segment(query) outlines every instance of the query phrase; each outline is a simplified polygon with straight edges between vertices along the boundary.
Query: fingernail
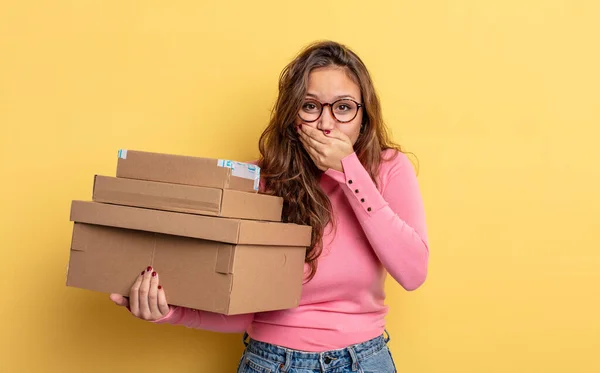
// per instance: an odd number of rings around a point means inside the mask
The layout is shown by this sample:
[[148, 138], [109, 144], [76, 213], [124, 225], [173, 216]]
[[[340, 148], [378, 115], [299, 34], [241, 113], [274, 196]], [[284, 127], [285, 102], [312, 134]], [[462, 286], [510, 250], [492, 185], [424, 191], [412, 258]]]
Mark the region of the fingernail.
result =
[[326, 134], [330, 134], [330, 130], [324, 130], [323, 132]]
[[142, 270], [141, 275], [144, 275], [145, 271], [143, 271]]
[[163, 288], [162, 287], [160, 284], [158, 287], [159, 290]]
[[157, 273], [156, 272], [152, 272], [152, 277], [155, 277]]
[[149, 267], [148, 265], [147, 270], [149, 273], [152, 269], [152, 267], [150, 266]]

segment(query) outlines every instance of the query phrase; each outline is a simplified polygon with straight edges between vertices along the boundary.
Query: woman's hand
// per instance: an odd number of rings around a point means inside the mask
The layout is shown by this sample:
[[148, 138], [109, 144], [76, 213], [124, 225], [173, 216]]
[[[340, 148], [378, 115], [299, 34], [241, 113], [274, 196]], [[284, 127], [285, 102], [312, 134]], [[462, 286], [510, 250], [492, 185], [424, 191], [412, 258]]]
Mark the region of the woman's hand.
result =
[[353, 146], [351, 140], [342, 132], [336, 129], [322, 131], [311, 127], [307, 125], [299, 125], [298, 130], [299, 138], [304, 147], [313, 161], [320, 170], [326, 171], [330, 168], [343, 173], [342, 159], [354, 152]]
[[129, 299], [118, 294], [111, 294], [110, 299], [119, 306], [127, 307], [133, 315], [141, 319], [149, 321], [155, 321], [167, 315], [170, 309], [166, 300], [166, 296], [163, 288], [159, 284], [158, 274], [152, 270], [152, 267], [149, 267], [139, 275], [136, 281], [130, 290]]

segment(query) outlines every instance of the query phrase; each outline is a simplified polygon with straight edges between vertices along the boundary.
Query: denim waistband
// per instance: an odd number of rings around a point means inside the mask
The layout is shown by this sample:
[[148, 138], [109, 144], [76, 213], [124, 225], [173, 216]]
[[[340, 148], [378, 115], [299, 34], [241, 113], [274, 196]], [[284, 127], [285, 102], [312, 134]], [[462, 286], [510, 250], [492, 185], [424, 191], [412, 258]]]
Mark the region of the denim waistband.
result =
[[[387, 338], [382, 335], [365, 342], [349, 346], [345, 348], [321, 352], [309, 352], [296, 350], [258, 341], [251, 339], [247, 345], [247, 350], [252, 353], [264, 359], [280, 364], [282, 372], [286, 372], [290, 368], [295, 368], [326, 371], [346, 366], [352, 366], [352, 370], [358, 370], [358, 361], [365, 359], [384, 348], [390, 340], [386, 330]], [[248, 335], [244, 334], [244, 342]]]

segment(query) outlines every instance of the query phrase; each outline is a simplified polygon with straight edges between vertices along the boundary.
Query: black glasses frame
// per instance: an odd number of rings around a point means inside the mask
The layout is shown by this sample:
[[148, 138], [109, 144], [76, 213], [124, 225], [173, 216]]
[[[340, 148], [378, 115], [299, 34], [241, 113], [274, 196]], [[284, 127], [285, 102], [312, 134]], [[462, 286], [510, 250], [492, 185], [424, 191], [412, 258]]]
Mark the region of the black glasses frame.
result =
[[[319, 101], [315, 100], [309, 100], [320, 104], [321, 107], [320, 112], [316, 119], [310, 121], [304, 119], [300, 114], [300, 110], [298, 113], [298, 117], [304, 121], [308, 123], [312, 123], [318, 120], [322, 116], [324, 108], [327, 106], [329, 106], [331, 114], [335, 120], [341, 123], [348, 123], [355, 119], [359, 111], [364, 105], [352, 99], [347, 98], [343, 98], [335, 101], [331, 103], [323, 103]], [[357, 109], [355, 115], [351, 119], [344, 121], [339, 120], [336, 116], [333, 110], [333, 106], [339, 101], [352, 101], [357, 105]]]

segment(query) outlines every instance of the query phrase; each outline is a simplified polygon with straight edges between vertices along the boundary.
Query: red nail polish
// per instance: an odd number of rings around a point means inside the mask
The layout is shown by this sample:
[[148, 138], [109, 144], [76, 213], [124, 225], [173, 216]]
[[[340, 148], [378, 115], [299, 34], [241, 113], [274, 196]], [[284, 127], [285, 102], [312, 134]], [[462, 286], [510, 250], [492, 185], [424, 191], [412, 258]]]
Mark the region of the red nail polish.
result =
[[145, 271], [143, 271], [142, 270], [141, 275], [144, 275]]
[[162, 287], [160, 284], [158, 287], [159, 290], [163, 288]]
[[157, 273], [156, 272], [152, 272], [152, 277], [155, 277]]
[[324, 130], [323, 132], [326, 134], [330, 134], [330, 130]]
[[148, 265], [147, 270], [149, 273], [152, 269], [152, 267], [150, 266], [149, 267]]

